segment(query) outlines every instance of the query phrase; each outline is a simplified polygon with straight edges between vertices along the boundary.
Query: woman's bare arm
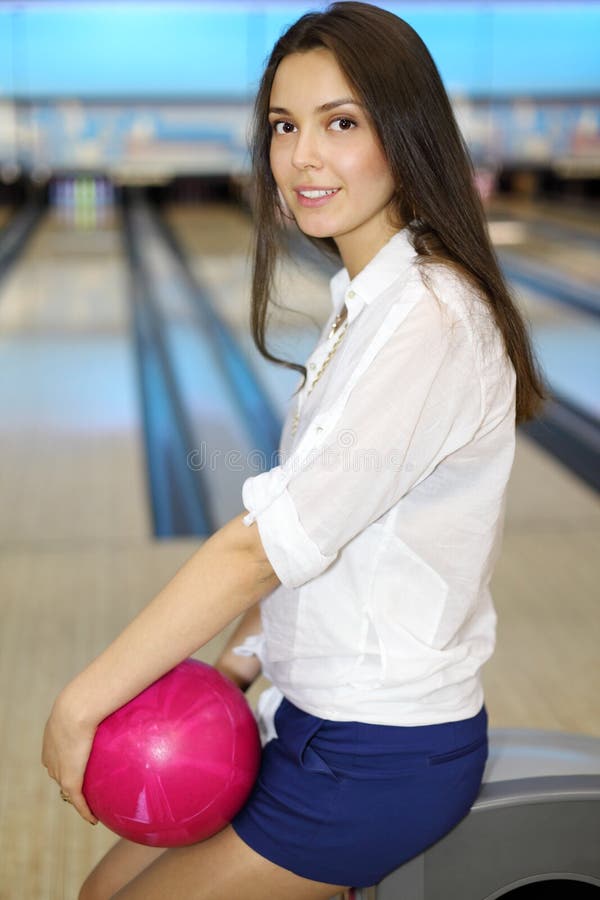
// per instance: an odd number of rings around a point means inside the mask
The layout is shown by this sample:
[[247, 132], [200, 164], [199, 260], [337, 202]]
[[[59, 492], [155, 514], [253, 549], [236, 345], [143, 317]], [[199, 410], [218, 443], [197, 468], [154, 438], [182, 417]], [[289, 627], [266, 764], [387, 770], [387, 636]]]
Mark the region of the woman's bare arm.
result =
[[49, 773], [69, 794], [78, 811], [90, 821], [94, 821], [80, 790], [94, 733], [98, 723], [212, 638], [226, 625], [277, 587], [279, 582], [264, 552], [256, 524], [245, 527], [241, 513], [208, 539], [183, 566], [171, 580], [109, 646], [63, 689], [55, 703], [45, 731], [42, 760]]
[[232, 652], [234, 647], [242, 644], [248, 636], [260, 634], [262, 629], [260, 613], [260, 605], [258, 602], [244, 614], [220, 655], [215, 664], [216, 668], [231, 679], [244, 691], [248, 689], [259, 676], [261, 672], [261, 664], [257, 656], [238, 656]]

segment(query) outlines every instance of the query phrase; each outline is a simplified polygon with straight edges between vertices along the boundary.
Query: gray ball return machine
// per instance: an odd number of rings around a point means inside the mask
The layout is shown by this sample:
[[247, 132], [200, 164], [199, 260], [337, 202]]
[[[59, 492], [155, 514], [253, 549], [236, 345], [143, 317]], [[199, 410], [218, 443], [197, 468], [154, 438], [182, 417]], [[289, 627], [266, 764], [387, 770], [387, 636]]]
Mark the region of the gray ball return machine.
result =
[[522, 729], [489, 729], [489, 756], [480, 793], [469, 814], [444, 838], [393, 872], [375, 887], [347, 892], [348, 900], [499, 900], [535, 900], [561, 898], [572, 900], [600, 899], [600, 738], [567, 733]]

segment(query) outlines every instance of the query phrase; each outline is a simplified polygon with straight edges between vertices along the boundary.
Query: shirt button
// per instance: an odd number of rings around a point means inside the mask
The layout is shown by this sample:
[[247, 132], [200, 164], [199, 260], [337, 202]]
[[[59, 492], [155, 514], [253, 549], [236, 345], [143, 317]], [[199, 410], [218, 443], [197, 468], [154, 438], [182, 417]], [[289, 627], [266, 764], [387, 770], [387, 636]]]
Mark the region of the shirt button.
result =
[[309, 363], [309, 369], [314, 370], [316, 368], [316, 364], [314, 362], [310, 362], [312, 363]]
[[349, 299], [351, 299], [355, 297], [356, 295], [355, 291], [351, 290], [349, 290], [347, 295]]
[[320, 433], [324, 430], [323, 427], [324, 426], [317, 426], [316, 428], [316, 432], [319, 433]]

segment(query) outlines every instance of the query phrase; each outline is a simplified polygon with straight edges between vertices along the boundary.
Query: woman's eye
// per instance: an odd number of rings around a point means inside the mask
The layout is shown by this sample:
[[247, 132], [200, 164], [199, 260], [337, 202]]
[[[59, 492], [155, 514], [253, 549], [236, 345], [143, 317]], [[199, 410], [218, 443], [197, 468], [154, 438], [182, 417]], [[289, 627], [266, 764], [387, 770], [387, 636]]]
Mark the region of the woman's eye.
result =
[[273, 131], [278, 134], [286, 134], [293, 133], [295, 126], [291, 122], [283, 121], [277, 121], [272, 124]]
[[347, 131], [351, 129], [357, 125], [353, 120], [345, 117], [338, 117], [331, 122], [331, 128], [335, 125], [340, 126], [332, 129], [334, 130], [339, 131]]

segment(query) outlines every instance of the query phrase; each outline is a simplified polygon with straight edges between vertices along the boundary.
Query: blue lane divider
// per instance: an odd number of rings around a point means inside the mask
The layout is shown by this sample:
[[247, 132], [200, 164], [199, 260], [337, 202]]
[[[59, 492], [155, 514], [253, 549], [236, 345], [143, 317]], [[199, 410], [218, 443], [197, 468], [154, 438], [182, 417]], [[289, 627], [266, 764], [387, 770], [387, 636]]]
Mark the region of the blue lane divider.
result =
[[597, 463], [600, 456], [600, 423], [597, 419], [559, 395], [554, 393], [546, 404], [540, 417], [521, 425], [520, 429], [538, 444], [562, 462], [568, 469], [596, 491], [600, 491], [600, 468]]
[[194, 446], [191, 429], [177, 386], [163, 335], [164, 329], [150, 279], [145, 270], [140, 246], [141, 236], [137, 234], [128, 202], [123, 207], [123, 232], [125, 247], [131, 270], [131, 297], [142, 406], [150, 500], [155, 536], [162, 537], [190, 535], [207, 536], [214, 532], [215, 528], [201, 474], [191, 469], [187, 464], [188, 456]]
[[40, 200], [32, 199], [9, 219], [0, 231], [0, 280], [6, 275], [11, 267], [23, 251], [34, 230], [42, 220], [45, 211]]
[[280, 440], [282, 424], [266, 394], [227, 325], [218, 315], [208, 292], [192, 273], [187, 259], [172, 230], [162, 217], [157, 217], [157, 223], [178, 262], [181, 276], [188, 288], [190, 299], [203, 327], [208, 333], [216, 349], [223, 375], [230, 386], [244, 424], [254, 447], [266, 461], [274, 459]]
[[598, 291], [592, 287], [564, 276], [555, 270], [541, 264], [523, 260], [505, 251], [500, 251], [498, 255], [504, 272], [508, 279], [531, 290], [597, 318], [600, 317], [600, 297]]

